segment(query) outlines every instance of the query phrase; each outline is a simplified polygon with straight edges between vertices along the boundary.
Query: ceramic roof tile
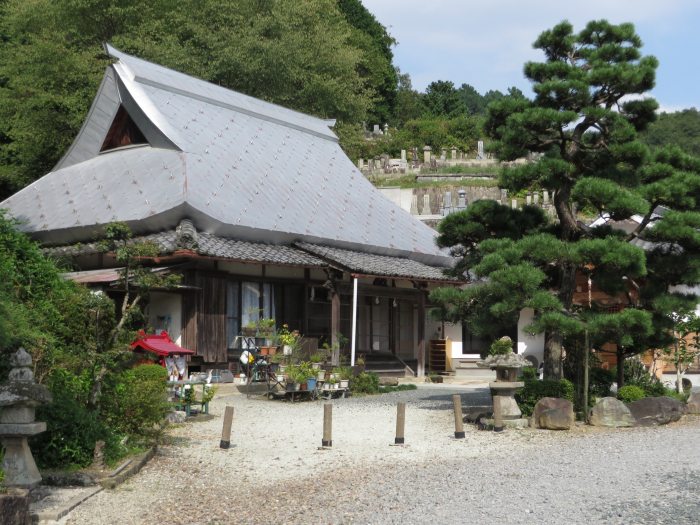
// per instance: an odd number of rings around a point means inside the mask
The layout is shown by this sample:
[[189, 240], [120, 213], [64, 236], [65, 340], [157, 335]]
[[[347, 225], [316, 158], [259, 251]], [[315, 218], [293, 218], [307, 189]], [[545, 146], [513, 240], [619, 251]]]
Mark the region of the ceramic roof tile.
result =
[[397, 277], [411, 279], [433, 281], [456, 281], [453, 277], [445, 275], [444, 271], [446, 267], [429, 266], [420, 262], [405, 258], [378, 255], [326, 246], [307, 243], [295, 243], [299, 248], [323, 258], [332, 264], [334, 263], [351, 272], [367, 275], [376, 276]]

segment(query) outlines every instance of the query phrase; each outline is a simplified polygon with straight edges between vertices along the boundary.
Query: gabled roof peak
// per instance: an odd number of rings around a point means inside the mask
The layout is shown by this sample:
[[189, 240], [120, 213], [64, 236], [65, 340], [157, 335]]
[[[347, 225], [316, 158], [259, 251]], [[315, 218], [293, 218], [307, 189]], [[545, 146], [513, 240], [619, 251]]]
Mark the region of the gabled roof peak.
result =
[[337, 137], [329, 128], [336, 122], [333, 120], [321, 119], [261, 100], [164, 67], [124, 53], [107, 43], [104, 47], [107, 54], [118, 61], [114, 68], [122, 78], [147, 86], [200, 101], [209, 104], [302, 131], [330, 140], [337, 141]]

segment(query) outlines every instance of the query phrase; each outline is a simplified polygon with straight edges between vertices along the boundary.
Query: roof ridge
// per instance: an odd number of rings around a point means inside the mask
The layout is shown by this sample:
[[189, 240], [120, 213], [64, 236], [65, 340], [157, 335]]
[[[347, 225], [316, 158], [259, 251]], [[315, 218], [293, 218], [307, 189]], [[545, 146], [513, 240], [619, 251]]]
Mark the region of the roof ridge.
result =
[[[338, 142], [338, 139], [329, 127], [334, 124], [335, 120], [324, 119], [248, 95], [187, 74], [146, 60], [123, 52], [106, 43], [104, 47], [108, 55], [116, 59], [129, 70], [134, 82], [156, 88], [171, 93], [194, 99], [211, 105], [234, 111], [314, 135], [333, 142]], [[141, 74], [127, 64], [129, 59], [143, 62], [154, 68], [159, 68], [169, 72], [184, 76], [196, 82], [202, 83], [217, 89], [243, 97], [258, 105], [266, 106], [271, 110], [287, 114], [303, 121], [314, 121], [320, 126], [328, 127], [328, 132], [324, 133], [302, 124], [298, 124], [284, 118], [279, 118], [263, 112], [251, 109], [216, 98], [204, 95], [150, 78]]]

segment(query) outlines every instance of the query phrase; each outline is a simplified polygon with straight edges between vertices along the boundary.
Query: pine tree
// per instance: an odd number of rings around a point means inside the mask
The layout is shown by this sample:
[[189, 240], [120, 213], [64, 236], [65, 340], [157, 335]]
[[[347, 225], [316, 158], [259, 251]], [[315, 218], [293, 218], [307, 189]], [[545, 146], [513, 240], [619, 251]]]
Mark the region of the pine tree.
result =
[[[494, 142], [493, 149], [501, 160], [512, 160], [530, 155], [538, 160], [502, 172], [501, 186], [513, 191], [544, 188], [554, 192], [555, 220], [526, 222], [516, 214], [533, 215], [532, 209], [517, 212], [494, 209], [479, 218], [469, 211], [451, 216], [440, 225], [438, 242], [464, 258], [456, 271], [469, 270], [476, 283], [462, 291], [438, 291], [433, 296], [450, 319], [463, 319], [478, 334], [497, 336], [495, 332], [516, 320], [521, 308], [532, 307], [537, 315], [528, 330], [545, 333], [545, 377], [561, 378], [564, 339], [581, 340], [587, 330], [594, 346], [608, 342], [617, 344], [621, 387], [623, 359], [662, 341], [667, 332], [659, 322], [663, 297], [680, 295], [672, 292], [674, 285], [697, 283], [698, 199], [699, 170], [696, 161], [672, 149], [652, 154], [636, 137], [654, 118], [657, 104], [653, 99], [638, 97], [653, 87], [657, 59], [640, 54], [642, 43], [631, 24], [613, 25], [605, 21], [592, 21], [578, 34], [567, 21], [541, 34], [534, 45], [545, 53], [546, 61], [526, 63], [524, 73], [533, 82], [534, 100], [513, 92], [490, 105], [486, 128]], [[574, 305], [576, 279], [590, 277], [596, 287], [614, 297], [626, 298], [623, 311], [610, 313], [599, 304]], [[641, 216], [632, 232], [608, 226], [590, 228], [577, 219], [576, 208], [595, 212], [614, 222]], [[499, 215], [512, 214], [511, 221], [496, 220]], [[660, 217], [659, 206], [670, 208]]]

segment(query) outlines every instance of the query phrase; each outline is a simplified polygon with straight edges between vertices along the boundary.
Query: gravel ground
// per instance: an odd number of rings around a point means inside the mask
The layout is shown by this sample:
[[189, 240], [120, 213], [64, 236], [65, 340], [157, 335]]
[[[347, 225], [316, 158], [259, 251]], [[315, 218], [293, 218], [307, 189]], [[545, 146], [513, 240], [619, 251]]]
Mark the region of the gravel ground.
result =
[[[675, 523], [700, 523], [700, 420], [696, 418], [660, 428], [607, 430], [580, 426], [570, 432], [524, 431], [482, 432], [467, 424], [467, 439], [455, 441], [451, 394], [460, 392], [465, 406], [489, 403], [487, 389], [462, 389], [454, 385], [421, 385], [420, 390], [333, 401], [333, 449], [321, 449], [323, 407], [321, 402], [292, 403], [249, 398], [222, 390], [211, 406], [211, 420], [186, 424], [170, 430], [171, 440], [139, 474], [116, 489], [96, 494], [61, 521], [70, 524], [364, 523]], [[218, 448], [224, 405], [235, 406], [231, 449]], [[406, 446], [393, 446], [396, 401], [406, 401]]]

